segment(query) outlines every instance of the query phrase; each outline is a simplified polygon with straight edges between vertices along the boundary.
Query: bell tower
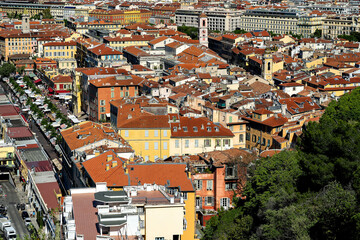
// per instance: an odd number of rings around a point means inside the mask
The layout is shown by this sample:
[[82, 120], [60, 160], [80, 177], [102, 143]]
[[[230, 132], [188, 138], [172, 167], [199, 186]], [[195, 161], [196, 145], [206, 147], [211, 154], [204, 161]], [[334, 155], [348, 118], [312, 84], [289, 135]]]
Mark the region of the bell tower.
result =
[[199, 32], [198, 36], [200, 45], [204, 45], [204, 46], [208, 47], [208, 20], [206, 15], [204, 12], [200, 14], [199, 18], [199, 22], [198, 29], [199, 27]]
[[272, 55], [270, 54], [265, 54], [263, 58], [263, 67], [262, 72], [263, 78], [269, 82], [271, 84], [273, 84], [272, 74], [273, 72], [273, 62]]
[[22, 17], [22, 32], [25, 33], [29, 33], [30, 31], [30, 16], [27, 9], [24, 9], [24, 11]]

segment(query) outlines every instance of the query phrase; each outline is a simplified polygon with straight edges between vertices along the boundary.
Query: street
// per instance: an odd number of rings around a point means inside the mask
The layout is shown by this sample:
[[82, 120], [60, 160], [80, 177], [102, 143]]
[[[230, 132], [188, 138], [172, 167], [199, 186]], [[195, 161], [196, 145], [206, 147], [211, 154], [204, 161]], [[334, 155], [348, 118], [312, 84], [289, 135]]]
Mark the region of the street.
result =
[[6, 197], [4, 196], [0, 198], [0, 204], [2, 204], [6, 206], [9, 219], [11, 220], [12, 225], [15, 229], [17, 233], [17, 235], [20, 239], [24, 239], [25, 236], [29, 234], [24, 222], [19, 212], [16, 207], [16, 204], [20, 203], [24, 203], [24, 200], [20, 201], [19, 196], [16, 189], [7, 181], [1, 181], [0, 184], [1, 185], [3, 190], [6, 195]]
[[40, 143], [48, 155], [49, 155], [50, 159], [58, 158], [57, 154], [53, 146], [51, 145], [43, 134], [38, 125], [33, 122], [34, 121], [30, 121], [29, 124], [29, 126], [32, 132], [34, 132], [36, 135], [37, 139]]

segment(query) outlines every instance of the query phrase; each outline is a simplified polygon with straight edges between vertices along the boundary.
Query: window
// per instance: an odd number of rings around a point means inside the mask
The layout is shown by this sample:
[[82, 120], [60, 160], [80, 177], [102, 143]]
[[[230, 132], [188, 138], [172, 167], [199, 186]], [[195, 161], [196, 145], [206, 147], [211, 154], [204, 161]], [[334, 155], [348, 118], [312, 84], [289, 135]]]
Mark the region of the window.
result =
[[114, 98], [114, 92], [111, 92], [111, 98]]
[[223, 142], [223, 146], [227, 146], [226, 147], [230, 146], [230, 139], [224, 139]]
[[145, 156], [145, 161], [149, 161], [149, 156]]
[[214, 204], [214, 197], [210, 196], [209, 197], [205, 197], [205, 205], [208, 206], [213, 206]]
[[243, 125], [240, 125], [240, 130], [243, 130]]
[[163, 136], [166, 137], [167, 137], [167, 130], [164, 130], [163, 132]]
[[211, 132], [211, 127], [207, 127], [207, 131], [210, 132]]
[[202, 198], [200, 197], [196, 197], [196, 207], [198, 208], [202, 207]]
[[256, 142], [256, 136], [254, 134], [252, 137], [252, 141], [255, 142]]
[[267, 147], [270, 147], [270, 140], [268, 138], [267, 143]]
[[175, 148], [179, 148], [179, 140], [175, 140]]
[[226, 177], [235, 177], [235, 170], [233, 166], [226, 166]]
[[158, 150], [158, 142], [154, 142], [154, 150]]
[[245, 135], [241, 134], [239, 136], [239, 141], [241, 144], [244, 140], [244, 137], [243, 136]]
[[145, 150], [149, 150], [149, 143], [147, 142], [145, 142]]
[[127, 130], [125, 130], [125, 137], [129, 137], [129, 131]]
[[154, 160], [158, 160], [159, 158], [156, 154], [154, 157]]
[[209, 191], [213, 190], [213, 180], [207, 180], [207, 190]]
[[165, 240], [164, 237], [155, 237], [155, 240]]
[[221, 139], [216, 139], [215, 142], [216, 142], [215, 147], [220, 147], [221, 145]]
[[237, 189], [237, 185], [234, 181], [233, 183], [229, 182], [231, 183], [225, 183], [225, 190], [236, 190]]
[[189, 148], [189, 140], [185, 140], [185, 148]]
[[257, 143], [260, 143], [261, 139], [259, 135], [258, 137], [258, 139]]
[[228, 128], [232, 131], [234, 131], [234, 127], [232, 126], [231, 126]]
[[264, 137], [262, 140], [262, 145], [265, 145], [266, 141]]
[[209, 139], [205, 139], [204, 142], [204, 147], [211, 147], [211, 140]]
[[183, 128], [184, 133], [185, 132], [189, 131], [188, 130], [188, 129], [185, 125]]
[[195, 189], [197, 190], [201, 190], [202, 188], [202, 180], [194, 180]]
[[102, 113], [106, 111], [105, 107], [100, 107], [100, 112], [102, 112]]
[[220, 205], [220, 206], [224, 208], [228, 208], [228, 207], [230, 203], [229, 198], [221, 198]]
[[183, 200], [187, 200], [187, 192], [181, 192], [181, 196], [185, 199]]
[[249, 141], [250, 141], [250, 133], [246, 133], [246, 140]]
[[149, 131], [147, 130], [145, 130], [145, 137], [149, 137]]
[[165, 150], [169, 149], [168, 148], [167, 142], [163, 142], [163, 149]]
[[105, 100], [100, 100], [100, 105], [103, 106], [105, 105]]
[[195, 148], [198, 148], [199, 146], [199, 140], [195, 140]]
[[197, 127], [193, 127], [193, 131], [196, 132], [198, 132], [198, 128]]
[[158, 137], [158, 130], [154, 130], [154, 137]]

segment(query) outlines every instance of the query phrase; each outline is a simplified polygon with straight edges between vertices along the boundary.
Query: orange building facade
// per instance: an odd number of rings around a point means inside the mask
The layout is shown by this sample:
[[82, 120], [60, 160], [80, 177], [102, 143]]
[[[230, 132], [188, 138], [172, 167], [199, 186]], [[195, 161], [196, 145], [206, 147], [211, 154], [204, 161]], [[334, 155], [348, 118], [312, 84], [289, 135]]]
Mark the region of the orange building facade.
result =
[[142, 78], [132, 75], [130, 76], [115, 76], [98, 79], [90, 80], [89, 83], [89, 99], [90, 115], [89, 117], [91, 121], [110, 121], [110, 100], [113, 100], [125, 97], [134, 97], [139, 95], [140, 84], [143, 80]]

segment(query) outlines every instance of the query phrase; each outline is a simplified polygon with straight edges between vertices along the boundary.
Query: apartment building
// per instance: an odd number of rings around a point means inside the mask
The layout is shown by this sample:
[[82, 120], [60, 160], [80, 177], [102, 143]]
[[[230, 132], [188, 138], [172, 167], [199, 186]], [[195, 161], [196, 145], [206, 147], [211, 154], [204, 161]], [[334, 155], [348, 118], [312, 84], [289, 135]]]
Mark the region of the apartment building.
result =
[[[93, 188], [93, 192], [87, 192], [92, 194], [90, 203], [81, 197], [73, 205], [75, 211], [68, 215], [72, 221], [76, 230], [73, 234], [80, 235], [86, 235], [83, 239], [91, 239], [98, 235], [103, 235], [104, 238], [115, 233], [118, 237], [123, 231], [118, 227], [128, 227], [127, 234], [129, 237], [135, 235], [140, 239], [156, 239], [156, 237], [163, 239], [194, 239], [195, 235], [195, 192], [191, 180], [191, 175], [187, 169], [187, 165], [183, 163], [147, 163], [135, 164], [116, 157], [108, 151], [102, 154], [88, 160], [83, 161], [85, 177], [90, 180], [89, 186], [99, 188], [99, 182], [101, 186], [101, 191], [97, 191]], [[127, 207], [132, 208], [134, 205], [142, 208], [133, 214], [124, 214], [120, 217], [118, 212], [121, 208], [116, 200], [116, 194], [120, 194], [124, 191], [128, 194], [122, 194], [125, 197], [133, 197]], [[94, 195], [110, 196], [116, 203], [116, 208], [112, 207], [113, 216], [101, 217], [107, 201], [99, 201], [105, 203], [100, 207], [94, 205]], [[147, 212], [148, 206], [144, 205], [140, 200], [147, 200], [148, 205], [156, 204], [159, 212]], [[181, 212], [173, 212], [171, 208], [166, 208], [167, 204], [181, 204]], [[109, 219], [118, 220], [122, 220], [120, 225], [114, 224], [111, 229], [101, 227], [109, 227], [110, 223], [115, 223]], [[91, 189], [90, 187], [85, 189], [77, 189], [82, 193]], [[142, 191], [147, 191], [150, 195], [144, 195]], [[129, 222], [130, 215], [136, 215]], [[140, 226], [138, 220], [141, 220], [143, 224]], [[73, 188], [70, 195], [74, 196]], [[65, 224], [72, 223], [66, 220]], [[112, 188], [115, 191], [107, 191]], [[81, 207], [89, 207], [87, 210]], [[104, 223], [108, 220], [108, 226]], [[96, 211], [100, 217], [96, 216]], [[80, 209], [75, 210], [76, 206]], [[107, 194], [98, 194], [102, 192]], [[176, 227], [174, 231], [174, 223]], [[94, 234], [91, 236], [87, 234]]]
[[76, 54], [76, 42], [70, 41], [72, 42], [50, 42], [43, 44], [43, 51], [44, 57], [52, 59], [57, 61], [58, 63], [58, 67], [61, 69], [73, 69], [77, 67], [77, 63], [75, 58]]
[[95, 121], [103, 121], [110, 120], [110, 100], [112, 100], [124, 97], [132, 97], [139, 96], [140, 85], [143, 80], [143, 78], [133, 75], [121, 75], [117, 76], [113, 76], [91, 80], [89, 82], [89, 94], [90, 120]]
[[[221, 8], [214, 8], [210, 9], [207, 9], [203, 12], [207, 15], [208, 30], [227, 31], [233, 31], [241, 27], [241, 16], [242, 12], [237, 10], [232, 10]], [[198, 21], [199, 17], [202, 12], [202, 9], [178, 9], [175, 13], [175, 17], [177, 26], [182, 26], [182, 25], [194, 27], [198, 27], [199, 25]]]
[[[151, 116], [142, 116], [138, 118], [134, 119], [130, 119], [123, 124], [118, 127], [119, 134], [134, 148], [136, 154], [142, 156], [145, 161], [154, 161], [167, 158], [170, 154], [170, 140], [171, 134], [169, 122], [169, 115]], [[129, 114], [133, 113], [130, 110]]]
[[281, 149], [281, 146], [274, 140], [273, 135], [278, 132], [280, 132], [283, 125], [288, 122], [288, 119], [280, 114], [275, 113], [271, 111], [264, 109], [258, 109], [260, 110], [253, 111], [251, 117], [242, 117], [242, 119], [247, 121], [246, 142], [246, 147], [249, 149], [255, 149], [261, 151], [272, 148]]
[[[129, 186], [120, 191], [109, 191], [103, 183], [98, 183], [95, 188], [71, 189], [71, 195], [65, 198], [63, 207], [64, 211], [63, 215], [65, 220], [63, 227], [66, 240], [77, 239], [99, 239], [108, 240], [116, 238], [123, 239], [181, 239], [184, 233], [185, 226], [184, 215], [185, 206], [183, 198], [176, 198], [166, 192], [167, 190], [165, 186], [151, 185], [153, 184], [138, 186]], [[193, 237], [188, 239], [194, 239], [194, 235]]]
[[123, 37], [119, 36], [115, 37], [104, 37], [104, 43], [117, 50], [122, 51], [125, 47], [134, 46], [147, 46], [150, 41], [155, 39], [154, 36], [150, 35], [132, 35], [129, 37]]
[[126, 25], [134, 23], [148, 23], [151, 16], [151, 12], [152, 11], [140, 9], [142, 10], [130, 10], [126, 11], [120, 10], [112, 10], [108, 11], [101, 9], [95, 9], [89, 13], [89, 16], [92, 17], [96, 18], [100, 20], [109, 21], [116, 23], [120, 23]]
[[23, 14], [26, 9], [29, 13], [31, 17], [37, 14], [42, 13], [45, 9], [49, 9], [50, 7], [50, 12], [53, 17], [60, 20], [63, 19], [64, 15], [64, 4], [40, 4], [36, 3], [20, 2], [0, 2], [0, 11], [5, 11], [8, 13], [12, 13]]
[[281, 10], [274, 10], [256, 9], [254, 10], [247, 10], [242, 16], [241, 23], [242, 24], [238, 27], [247, 31], [266, 30], [278, 34], [297, 33], [298, 16], [298, 12], [294, 11], [286, 10], [287, 11]]
[[323, 20], [323, 29], [322, 33], [324, 38], [325, 37], [331, 39], [337, 38], [339, 35], [343, 35], [344, 34], [348, 35], [352, 32], [359, 32], [360, 30], [360, 24], [359, 20], [360, 20], [358, 16], [336, 16], [334, 17], [327, 17], [327, 18]]

